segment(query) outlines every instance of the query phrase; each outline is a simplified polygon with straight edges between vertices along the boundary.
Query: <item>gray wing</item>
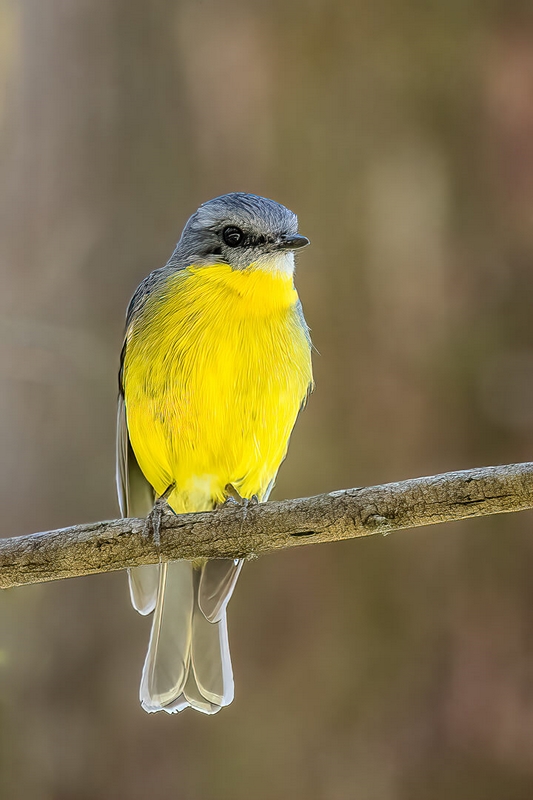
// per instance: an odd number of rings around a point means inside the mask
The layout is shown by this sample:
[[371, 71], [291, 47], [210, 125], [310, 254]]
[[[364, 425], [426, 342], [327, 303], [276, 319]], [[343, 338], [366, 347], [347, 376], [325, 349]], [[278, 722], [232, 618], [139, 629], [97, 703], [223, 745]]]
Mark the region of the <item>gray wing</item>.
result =
[[117, 427], [116, 473], [117, 491], [121, 515], [125, 517], [144, 517], [152, 510], [155, 498], [154, 490], [143, 474], [139, 466], [129, 440], [124, 399], [121, 393], [118, 400]]
[[[120, 392], [118, 402], [116, 453], [116, 477], [118, 500], [122, 517], [145, 517], [149, 514], [153, 507], [155, 497], [153, 489], [142, 473], [132, 449], [128, 433], [124, 397]], [[128, 570], [130, 593], [133, 606], [142, 614], [147, 614], [154, 610], [157, 597], [158, 579], [158, 565], [143, 565]]]

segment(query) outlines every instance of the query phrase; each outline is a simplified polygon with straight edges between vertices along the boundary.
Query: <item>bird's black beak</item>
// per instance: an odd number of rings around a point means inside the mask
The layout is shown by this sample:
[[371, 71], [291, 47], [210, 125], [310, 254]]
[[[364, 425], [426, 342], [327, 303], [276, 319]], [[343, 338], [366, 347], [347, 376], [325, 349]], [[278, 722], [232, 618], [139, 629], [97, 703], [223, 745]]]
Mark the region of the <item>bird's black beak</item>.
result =
[[277, 247], [282, 250], [293, 250], [297, 249], [302, 248], [310, 244], [309, 238], [298, 234], [288, 236], [284, 236], [280, 241]]

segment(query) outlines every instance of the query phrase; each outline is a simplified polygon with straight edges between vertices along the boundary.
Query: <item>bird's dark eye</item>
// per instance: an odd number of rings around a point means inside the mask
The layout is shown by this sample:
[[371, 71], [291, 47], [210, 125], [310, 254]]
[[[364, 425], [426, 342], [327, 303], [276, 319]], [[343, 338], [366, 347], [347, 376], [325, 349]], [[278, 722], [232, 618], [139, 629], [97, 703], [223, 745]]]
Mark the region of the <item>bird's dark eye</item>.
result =
[[229, 226], [223, 229], [222, 235], [224, 242], [230, 247], [235, 247], [239, 246], [242, 242], [244, 238], [244, 234], [242, 230], [235, 226]]

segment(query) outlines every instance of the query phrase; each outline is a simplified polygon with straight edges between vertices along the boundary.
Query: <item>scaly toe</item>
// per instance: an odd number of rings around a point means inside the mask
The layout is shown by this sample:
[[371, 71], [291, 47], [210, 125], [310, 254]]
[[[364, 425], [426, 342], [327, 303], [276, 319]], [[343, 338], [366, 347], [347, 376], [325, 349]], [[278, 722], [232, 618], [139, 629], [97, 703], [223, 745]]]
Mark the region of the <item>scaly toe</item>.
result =
[[165, 513], [174, 513], [170, 506], [164, 498], [158, 498], [155, 502], [151, 512], [147, 515], [143, 531], [143, 536], [148, 539], [152, 539], [156, 547], [159, 549], [160, 545], [160, 536], [162, 519]]
[[240, 505], [239, 501], [234, 497], [232, 495], [228, 495], [224, 501], [224, 502], [217, 504], [217, 508], [222, 508], [233, 507], [239, 505]]

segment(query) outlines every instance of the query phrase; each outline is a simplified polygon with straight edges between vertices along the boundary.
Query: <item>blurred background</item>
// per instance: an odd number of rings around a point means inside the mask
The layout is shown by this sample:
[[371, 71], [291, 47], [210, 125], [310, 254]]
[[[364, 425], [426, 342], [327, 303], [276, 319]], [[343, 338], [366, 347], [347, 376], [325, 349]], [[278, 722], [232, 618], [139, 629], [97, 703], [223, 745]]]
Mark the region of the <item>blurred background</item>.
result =
[[[187, 218], [202, 201], [231, 190], [249, 191], [275, 198], [299, 214], [301, 230], [313, 243], [300, 257], [296, 279], [316, 347], [316, 390], [300, 419], [274, 497], [291, 497], [533, 457], [533, 15], [530, 2], [470, 0], [419, 3], [408, 0], [78, 0], [0, 0], [0, 487], [2, 535], [9, 536], [118, 516], [114, 484], [116, 377], [126, 305], [141, 277], [167, 260]], [[533, 513], [526, 512], [281, 553], [247, 564], [229, 610], [236, 689], [235, 703], [216, 716], [145, 714], [138, 705], [138, 686], [150, 625], [130, 608], [125, 574], [109, 574], [11, 590], [0, 595], [0, 796], [9, 800], [92, 800], [96, 798], [207, 800], [502, 800], [533, 797]]]

